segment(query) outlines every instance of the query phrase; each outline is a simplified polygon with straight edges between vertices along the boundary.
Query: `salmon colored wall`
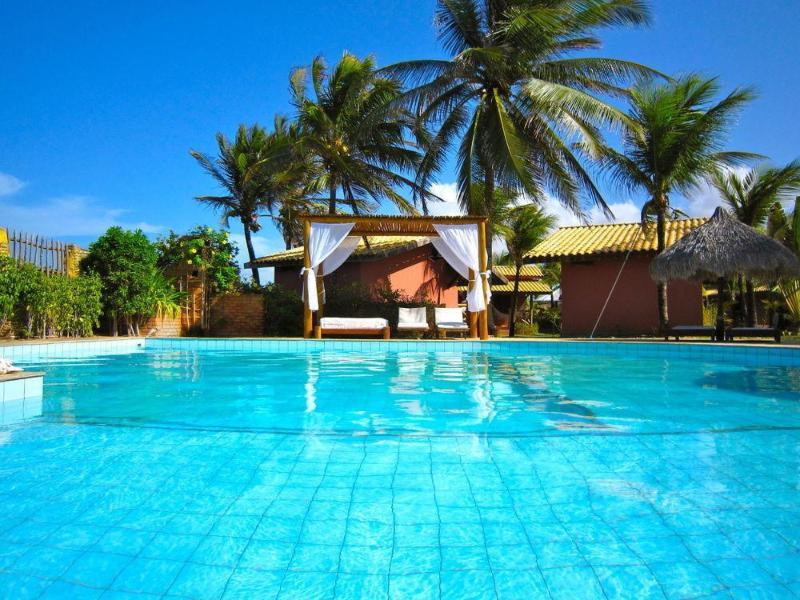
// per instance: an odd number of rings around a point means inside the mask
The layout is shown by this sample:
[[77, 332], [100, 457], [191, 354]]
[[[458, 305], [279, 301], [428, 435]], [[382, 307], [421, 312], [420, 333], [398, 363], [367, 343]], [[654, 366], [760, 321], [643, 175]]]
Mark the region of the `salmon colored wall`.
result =
[[[658, 333], [657, 287], [650, 277], [648, 269], [652, 255], [631, 255], [597, 330], [596, 335], [611, 336], [649, 335]], [[591, 262], [562, 264], [561, 295], [562, 319], [562, 336], [589, 336], [622, 264], [623, 258], [614, 257], [598, 259]], [[674, 324], [698, 325], [702, 323], [702, 294], [700, 284], [675, 280], [669, 284], [668, 303], [670, 322]]]
[[[431, 302], [453, 308], [458, 305], [457, 276], [442, 258], [434, 259], [432, 246], [427, 245], [404, 252], [375, 260], [352, 262], [347, 262], [331, 275], [325, 278], [329, 286], [342, 285], [358, 281], [371, 286], [389, 284], [392, 289], [412, 297], [424, 293]], [[275, 267], [275, 283], [287, 288], [301, 292], [301, 280], [298, 267]]]

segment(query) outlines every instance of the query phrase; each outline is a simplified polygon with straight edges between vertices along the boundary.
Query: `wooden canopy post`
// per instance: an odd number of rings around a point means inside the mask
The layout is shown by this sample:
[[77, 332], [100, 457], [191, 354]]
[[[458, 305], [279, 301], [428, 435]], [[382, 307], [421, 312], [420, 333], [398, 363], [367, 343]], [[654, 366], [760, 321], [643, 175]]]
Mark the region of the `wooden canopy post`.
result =
[[[478, 317], [479, 313], [467, 311], [467, 319], [469, 327], [469, 338], [478, 338]], [[469, 269], [468, 274], [468, 296], [472, 291], [476, 283], [474, 270]]]
[[480, 272], [478, 279], [480, 283], [482, 290], [486, 308], [480, 315], [479, 319], [480, 331], [480, 340], [489, 340], [488, 320], [489, 302], [488, 287], [490, 283], [484, 275], [487, 269], [487, 257], [486, 222], [483, 220], [478, 223], [479, 260]]
[[310, 339], [313, 334], [313, 315], [309, 306], [309, 300], [307, 290], [307, 283], [311, 273], [310, 271], [311, 263], [309, 251], [310, 223], [306, 218], [303, 227], [303, 245], [304, 251], [303, 262], [305, 270], [303, 274], [303, 292], [304, 303], [303, 326], [303, 334], [305, 339]]
[[323, 265], [321, 264], [318, 269], [316, 275], [318, 304], [317, 317], [318, 320], [322, 318], [323, 316], [325, 293], [324, 280]]

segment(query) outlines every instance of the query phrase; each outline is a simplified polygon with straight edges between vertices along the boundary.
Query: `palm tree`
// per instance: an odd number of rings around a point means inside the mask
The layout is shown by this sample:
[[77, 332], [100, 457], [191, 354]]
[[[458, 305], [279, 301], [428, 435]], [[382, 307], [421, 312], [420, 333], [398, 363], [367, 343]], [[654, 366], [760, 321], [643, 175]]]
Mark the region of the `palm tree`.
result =
[[[708, 178], [722, 166], [738, 164], [755, 156], [749, 153], [720, 151], [729, 124], [746, 103], [754, 97], [753, 91], [746, 88], [736, 89], [718, 102], [713, 101], [720, 89], [716, 79], [704, 79], [694, 74], [672, 82], [656, 84], [651, 82], [640, 84], [631, 91], [629, 118], [623, 133], [623, 153], [608, 147], [591, 149], [598, 153], [600, 165], [609, 171], [614, 182], [632, 191], [642, 190], [649, 196], [642, 209], [642, 225], [654, 216], [656, 221], [658, 253], [666, 248], [665, 228], [668, 217], [675, 214], [670, 205], [670, 195], [674, 192], [686, 193]], [[661, 330], [665, 330], [668, 324], [667, 285], [659, 283], [658, 296], [659, 315]]]
[[[403, 174], [414, 172], [420, 160], [420, 153], [407, 139], [414, 128], [414, 119], [403, 109], [386, 107], [401, 94], [399, 83], [394, 79], [377, 75], [373, 57], [360, 59], [346, 52], [330, 74], [322, 57], [316, 57], [309, 68], [295, 68], [290, 77], [292, 100], [302, 134], [302, 146], [317, 165], [320, 173], [313, 183], [314, 190], [328, 190], [328, 212], [335, 215], [338, 204], [347, 204], [354, 212], [371, 211], [383, 200], [388, 200], [402, 212], [411, 214], [415, 212], [414, 205], [398, 193], [396, 188], [405, 186], [411, 189], [415, 196], [427, 199], [433, 196]], [[307, 96], [309, 74], [315, 98]]]
[[543, 240], [556, 223], [555, 217], [547, 214], [538, 206], [531, 204], [526, 204], [512, 208], [503, 224], [497, 226], [504, 237], [509, 257], [515, 268], [515, 278], [511, 301], [509, 320], [509, 336], [514, 338], [517, 302], [519, 291], [520, 274], [524, 264], [525, 255]]
[[623, 95], [622, 83], [655, 73], [644, 66], [624, 60], [580, 57], [575, 54], [600, 47], [595, 32], [609, 26], [647, 24], [649, 17], [643, 0], [516, 0], [439, 0], [435, 21], [440, 41], [451, 55], [450, 60], [416, 60], [393, 65], [383, 70], [414, 87], [401, 97], [402, 103], [428, 123], [438, 124], [438, 132], [427, 141], [426, 152], [417, 175], [418, 187], [425, 189], [443, 164], [450, 148], [457, 142], [459, 196], [463, 206], [469, 203], [475, 182], [482, 182], [489, 215], [496, 186], [527, 194], [533, 201], [543, 200], [545, 190], [555, 194], [565, 205], [581, 215], [583, 196], [607, 210], [606, 203], [571, 145], [577, 137], [588, 147], [600, 143], [600, 128], [625, 122], [626, 115], [596, 95]]
[[[252, 262], [256, 258], [252, 241], [252, 233], [259, 231], [261, 226], [258, 221], [262, 208], [271, 209], [274, 198], [270, 194], [270, 179], [264, 176], [267, 165], [278, 158], [283, 162], [288, 150], [285, 140], [279, 139], [269, 135], [262, 127], [255, 125], [248, 128], [241, 124], [232, 143], [223, 133], [216, 134], [218, 155], [214, 158], [195, 150], [190, 151], [191, 156], [197, 160], [200, 165], [223, 189], [224, 195], [207, 195], [197, 196], [196, 200], [221, 211], [223, 223], [227, 226], [231, 218], [238, 219], [242, 224], [249, 258]], [[260, 285], [258, 269], [254, 267], [251, 272], [256, 285]]]
[[[762, 227], [769, 216], [770, 208], [776, 202], [787, 200], [800, 190], [800, 161], [794, 161], [783, 167], [760, 167], [741, 174], [728, 169], [720, 169], [712, 175], [712, 184], [738, 220], [752, 227]], [[750, 327], [754, 326], [757, 319], [753, 281], [748, 278], [745, 282], [746, 292], [746, 303], [743, 309]]]

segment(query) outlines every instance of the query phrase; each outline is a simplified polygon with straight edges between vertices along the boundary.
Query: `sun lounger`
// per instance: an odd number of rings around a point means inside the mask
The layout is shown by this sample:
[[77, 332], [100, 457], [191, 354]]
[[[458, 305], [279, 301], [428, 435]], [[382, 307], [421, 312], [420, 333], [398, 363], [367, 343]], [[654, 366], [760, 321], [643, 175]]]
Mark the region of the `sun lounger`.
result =
[[324, 334], [339, 335], [381, 336], [385, 339], [390, 339], [390, 330], [388, 321], [383, 318], [355, 318], [323, 317], [315, 330], [316, 339], [321, 339]]
[[682, 337], [708, 337], [713, 341], [716, 336], [716, 328], [713, 326], [689, 325], [677, 325], [669, 328], [667, 335], [665, 335], [665, 340], [669, 340], [669, 337], [674, 337], [677, 341]]
[[427, 319], [427, 309], [423, 307], [406, 308], [400, 307], [398, 310], [398, 331], [426, 331], [430, 328]]
[[772, 338], [779, 343], [781, 339], [780, 315], [776, 314], [771, 326], [753, 327], [732, 327], [726, 330], [726, 340], [732, 341], [736, 338]]
[[464, 308], [435, 308], [435, 322], [437, 330], [442, 337], [446, 337], [447, 332], [469, 332], [469, 327], [464, 320]]

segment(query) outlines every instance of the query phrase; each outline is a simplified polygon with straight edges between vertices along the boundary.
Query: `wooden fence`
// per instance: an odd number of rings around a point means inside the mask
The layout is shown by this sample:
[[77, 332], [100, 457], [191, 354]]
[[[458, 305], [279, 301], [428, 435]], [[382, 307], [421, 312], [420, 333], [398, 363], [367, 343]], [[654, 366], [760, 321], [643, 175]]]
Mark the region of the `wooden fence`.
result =
[[35, 266], [47, 274], [58, 274], [72, 276], [77, 274], [79, 260], [83, 252], [79, 247], [42, 236], [7, 229], [6, 235], [1, 237], [7, 237], [5, 249], [9, 256], [21, 263], [29, 263]]

